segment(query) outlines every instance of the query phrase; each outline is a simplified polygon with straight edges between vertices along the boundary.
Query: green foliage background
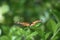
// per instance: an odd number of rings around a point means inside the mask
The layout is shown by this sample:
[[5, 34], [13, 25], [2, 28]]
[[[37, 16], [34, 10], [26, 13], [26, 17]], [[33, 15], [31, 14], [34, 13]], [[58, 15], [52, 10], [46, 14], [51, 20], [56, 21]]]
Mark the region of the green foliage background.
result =
[[[0, 40], [59, 40], [60, 38], [60, 0], [0, 0]], [[28, 22], [30, 23], [37, 20], [43, 20], [41, 22], [36, 24], [32, 26], [26, 26], [26, 27], [22, 25], [15, 23], [18, 22]]]

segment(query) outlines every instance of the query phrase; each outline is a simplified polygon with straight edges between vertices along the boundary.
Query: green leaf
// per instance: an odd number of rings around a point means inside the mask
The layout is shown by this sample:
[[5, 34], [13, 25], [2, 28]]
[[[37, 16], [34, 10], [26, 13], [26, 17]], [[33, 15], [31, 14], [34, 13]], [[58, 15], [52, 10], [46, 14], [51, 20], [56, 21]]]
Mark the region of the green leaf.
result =
[[9, 34], [10, 35], [17, 35], [15, 36], [23, 35], [25, 32], [23, 29], [17, 26], [12, 26], [14, 27], [11, 27]]
[[56, 22], [52, 19], [50, 19], [47, 24], [47, 25], [49, 29], [49, 30], [53, 32], [53, 35], [57, 30], [58, 28]]
[[47, 40], [47, 39], [51, 33], [52, 32], [49, 32], [45, 34], [45, 40]]
[[2, 28], [1, 26], [3, 34], [7, 35], [8, 32], [9, 34], [9, 26], [2, 25]]
[[35, 31], [36, 32], [33, 32], [29, 35], [26, 37], [26, 39], [31, 38], [37, 35], [39, 33]]
[[2, 36], [1, 35], [0, 40], [10, 40], [12, 39], [8, 36]]

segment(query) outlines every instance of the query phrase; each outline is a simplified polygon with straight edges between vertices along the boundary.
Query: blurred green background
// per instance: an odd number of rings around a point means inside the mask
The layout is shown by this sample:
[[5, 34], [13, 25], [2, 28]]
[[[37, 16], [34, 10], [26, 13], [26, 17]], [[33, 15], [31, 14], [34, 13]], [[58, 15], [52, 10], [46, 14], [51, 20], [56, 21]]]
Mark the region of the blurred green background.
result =
[[[0, 0], [0, 40], [60, 40], [60, 0]], [[25, 26], [21, 24], [18, 24], [19, 21], [20, 23], [23, 22], [27, 22], [31, 24], [33, 22], [37, 20], [41, 20], [41, 22], [39, 22], [32, 26]]]

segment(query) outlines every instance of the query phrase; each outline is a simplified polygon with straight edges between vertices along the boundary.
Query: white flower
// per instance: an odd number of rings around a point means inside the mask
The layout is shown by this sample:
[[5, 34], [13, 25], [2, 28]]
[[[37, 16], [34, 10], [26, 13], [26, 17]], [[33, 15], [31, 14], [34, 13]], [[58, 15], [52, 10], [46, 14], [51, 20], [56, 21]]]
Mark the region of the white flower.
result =
[[1, 9], [3, 14], [9, 11], [10, 9], [8, 5], [4, 4], [1, 8], [3, 9]]

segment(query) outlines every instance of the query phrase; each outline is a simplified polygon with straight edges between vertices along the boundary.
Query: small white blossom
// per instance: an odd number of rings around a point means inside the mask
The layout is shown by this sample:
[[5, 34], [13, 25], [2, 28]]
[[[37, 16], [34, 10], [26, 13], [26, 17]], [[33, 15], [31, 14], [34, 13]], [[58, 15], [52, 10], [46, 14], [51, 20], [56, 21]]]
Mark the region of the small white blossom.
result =
[[2, 12], [3, 14], [8, 12], [10, 9], [8, 5], [4, 4], [1, 8], [2, 8]]

